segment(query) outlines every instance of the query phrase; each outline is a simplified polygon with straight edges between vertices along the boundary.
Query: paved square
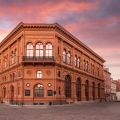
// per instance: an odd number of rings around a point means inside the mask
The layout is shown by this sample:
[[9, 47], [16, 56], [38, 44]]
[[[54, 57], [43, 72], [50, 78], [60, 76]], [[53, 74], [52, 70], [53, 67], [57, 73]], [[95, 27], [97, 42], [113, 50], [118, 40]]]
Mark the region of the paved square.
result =
[[0, 105], [0, 120], [120, 120], [120, 103], [118, 102], [112, 102], [108, 103], [87, 103], [83, 105], [72, 105], [62, 106], [44, 107], [46, 106], [36, 107], [33, 106], [29, 107], [23, 107], [19, 106], [19, 107], [14, 106], [10, 106]]

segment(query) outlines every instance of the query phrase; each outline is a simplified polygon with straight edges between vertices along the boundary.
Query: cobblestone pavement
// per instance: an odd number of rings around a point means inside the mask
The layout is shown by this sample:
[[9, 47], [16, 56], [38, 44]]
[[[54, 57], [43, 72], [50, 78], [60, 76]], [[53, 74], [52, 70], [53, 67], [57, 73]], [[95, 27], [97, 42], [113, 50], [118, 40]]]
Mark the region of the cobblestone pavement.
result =
[[36, 107], [32, 106], [30, 107], [12, 106], [0, 105], [0, 120], [120, 120], [120, 102], [113, 102], [107, 103], [103, 102], [101, 103], [97, 102], [99, 103], [88, 103], [83, 105], [83, 104], [76, 105], [58, 106], [45, 107], [45, 106], [40, 107]]

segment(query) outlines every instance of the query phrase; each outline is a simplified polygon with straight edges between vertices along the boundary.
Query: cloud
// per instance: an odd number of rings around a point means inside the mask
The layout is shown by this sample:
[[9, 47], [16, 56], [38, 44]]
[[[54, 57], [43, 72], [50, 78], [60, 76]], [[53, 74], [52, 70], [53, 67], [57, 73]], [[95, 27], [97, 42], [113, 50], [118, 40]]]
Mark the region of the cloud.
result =
[[[107, 61], [105, 64], [106, 66], [110, 67], [110, 69], [114, 75], [115, 79], [118, 79], [118, 70], [120, 67], [118, 67], [117, 68], [117, 63], [119, 66], [120, 56], [120, 37], [119, 33], [120, 29], [120, 0], [108, 0], [110, 1], [104, 0], [51, 0], [21, 0], [15, 1], [17, 0], [0, 0], [0, 6], [1, 4], [0, 11], [0, 42], [16, 25], [20, 23], [18, 22], [33, 23], [53, 23], [57, 22], [71, 33], [81, 41], [91, 48], [94, 51], [101, 56]], [[115, 66], [116, 70], [114, 72]]]

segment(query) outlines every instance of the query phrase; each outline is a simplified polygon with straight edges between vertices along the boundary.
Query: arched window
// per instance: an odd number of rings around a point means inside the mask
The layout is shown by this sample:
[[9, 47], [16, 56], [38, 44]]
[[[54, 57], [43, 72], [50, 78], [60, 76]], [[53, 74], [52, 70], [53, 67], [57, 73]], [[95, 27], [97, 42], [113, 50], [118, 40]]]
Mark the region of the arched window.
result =
[[97, 75], [99, 78], [99, 67], [97, 70]]
[[4, 93], [4, 99], [6, 95], [6, 87], [5, 86], [3, 87]]
[[76, 83], [76, 92], [77, 100], [80, 101], [81, 99], [81, 83], [80, 78], [77, 78]]
[[66, 75], [65, 80], [65, 96], [67, 97], [71, 97], [71, 79], [69, 75]]
[[77, 56], [75, 54], [75, 67], [77, 67]]
[[37, 43], [36, 46], [36, 56], [43, 56], [43, 44], [41, 43]]
[[70, 64], [71, 60], [70, 62], [71, 57], [70, 52], [68, 52], [67, 57], [67, 63]]
[[44, 97], [44, 89], [43, 85], [39, 84], [38, 84], [34, 86], [34, 97]]
[[100, 98], [100, 82], [98, 85], [98, 98]]
[[84, 59], [84, 71], [86, 71], [86, 61]]
[[91, 75], [93, 72], [93, 67], [91, 63]]
[[87, 71], [88, 65], [87, 61], [86, 60], [85, 67], [85, 71]]
[[10, 81], [12, 81], [12, 75], [10, 73]]
[[93, 100], [95, 100], [95, 82], [92, 82], [92, 92]]
[[12, 56], [12, 58], [11, 60], [13, 65], [14, 61], [14, 54], [12, 50], [11, 58]]
[[89, 99], [89, 91], [88, 93], [89, 89], [88, 90], [89, 85], [88, 80], [86, 80], [85, 85], [85, 91], [86, 101], [90, 100]]
[[33, 44], [32, 43], [28, 43], [26, 49], [27, 56], [33, 56]]
[[92, 71], [93, 76], [94, 74], [94, 66], [93, 64]]
[[66, 63], [66, 50], [64, 48], [63, 53], [63, 62]]
[[14, 95], [14, 86], [12, 84], [10, 88], [11, 92], [11, 101], [13, 101]]
[[5, 77], [5, 83], [6, 81], [6, 75]]
[[15, 48], [14, 55], [14, 62], [18, 61], [17, 60], [17, 52]]
[[39, 69], [36, 73], [36, 77], [38, 78], [42, 78], [42, 73]]
[[52, 44], [51, 43], [47, 43], [46, 46], [46, 56], [52, 56]]
[[7, 65], [7, 58], [5, 56], [4, 61], [4, 66], [6, 69]]
[[60, 71], [58, 71], [58, 77], [60, 77]]
[[88, 61], [84, 61], [85, 65], [85, 71], [88, 72]]
[[13, 73], [13, 82], [15, 79], [15, 73]]
[[78, 58], [77, 63], [77, 67], [80, 68], [80, 58]]

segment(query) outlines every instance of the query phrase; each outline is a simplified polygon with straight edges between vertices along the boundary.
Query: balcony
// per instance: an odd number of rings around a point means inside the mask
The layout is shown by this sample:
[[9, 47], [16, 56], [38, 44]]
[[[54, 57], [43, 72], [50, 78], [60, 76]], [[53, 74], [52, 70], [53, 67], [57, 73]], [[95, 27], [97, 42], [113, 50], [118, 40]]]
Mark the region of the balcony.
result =
[[22, 59], [23, 62], [26, 63], [31, 63], [29, 62], [36, 63], [49, 63], [54, 62], [54, 56], [23, 56]]

